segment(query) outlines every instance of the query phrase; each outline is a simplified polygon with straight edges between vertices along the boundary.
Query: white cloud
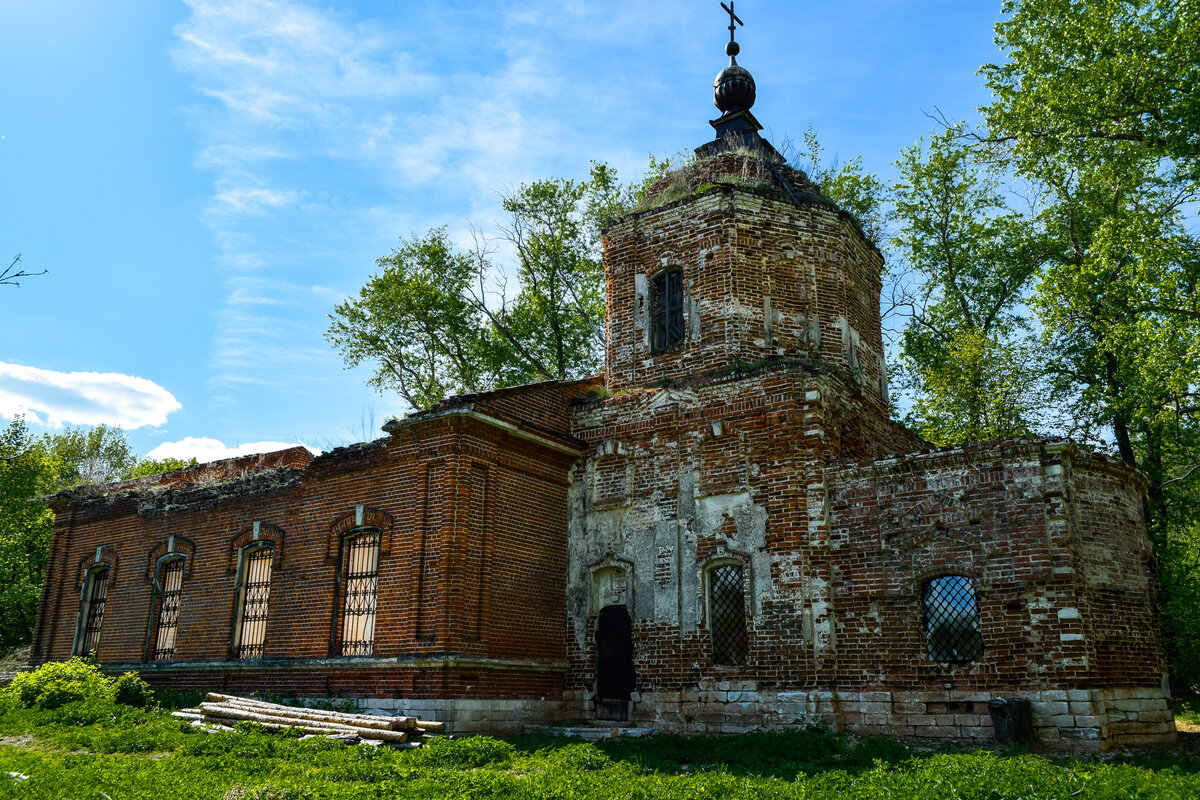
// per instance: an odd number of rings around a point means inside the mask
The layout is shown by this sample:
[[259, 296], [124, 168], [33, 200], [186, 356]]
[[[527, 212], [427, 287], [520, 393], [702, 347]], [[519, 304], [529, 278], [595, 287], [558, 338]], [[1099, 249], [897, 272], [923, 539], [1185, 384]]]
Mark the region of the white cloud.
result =
[[252, 214], [263, 213], [269, 209], [278, 209], [290, 204], [298, 194], [292, 191], [278, 191], [261, 188], [231, 188], [219, 192], [213, 197], [220, 211], [237, 212]]
[[8, 417], [23, 415], [36, 424], [59, 428], [66, 424], [81, 425], [109, 424], [129, 429], [165, 424], [168, 414], [183, 407], [170, 392], [148, 379], [116, 373], [76, 372], [61, 372], [0, 362], [0, 414]]
[[[183, 460], [194, 458], [201, 463], [247, 455], [273, 452], [299, 446], [307, 446], [300, 443], [289, 443], [273, 441], [250, 442], [231, 447], [216, 439], [197, 437], [187, 437], [179, 441], [163, 443], [147, 453], [147, 458], [154, 459], [176, 458]], [[320, 451], [312, 448], [307, 448], [316, 455]]]

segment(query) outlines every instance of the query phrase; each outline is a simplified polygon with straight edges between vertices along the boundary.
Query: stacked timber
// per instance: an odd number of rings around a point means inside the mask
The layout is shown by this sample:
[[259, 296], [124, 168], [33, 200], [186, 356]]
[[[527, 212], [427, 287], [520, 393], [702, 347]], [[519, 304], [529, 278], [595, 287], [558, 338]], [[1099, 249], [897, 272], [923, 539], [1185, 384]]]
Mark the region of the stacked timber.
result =
[[275, 730], [289, 729], [346, 741], [368, 741], [396, 746], [419, 746], [420, 741], [444, 733], [445, 723], [423, 720], [408, 716], [394, 717], [336, 712], [304, 707], [289, 706], [216, 693], [208, 693], [205, 702], [196, 710], [177, 712], [176, 716], [197, 720], [203, 724], [230, 728], [240, 722], [250, 722], [265, 728]]

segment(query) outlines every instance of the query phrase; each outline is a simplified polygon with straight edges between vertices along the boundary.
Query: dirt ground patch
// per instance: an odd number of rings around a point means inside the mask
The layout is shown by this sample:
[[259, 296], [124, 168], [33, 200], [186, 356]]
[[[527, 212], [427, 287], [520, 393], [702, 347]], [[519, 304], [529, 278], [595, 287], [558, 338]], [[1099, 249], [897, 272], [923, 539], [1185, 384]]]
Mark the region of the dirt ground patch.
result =
[[0, 686], [5, 685], [11, 681], [18, 671], [28, 665], [31, 652], [31, 646], [23, 646], [0, 654]]

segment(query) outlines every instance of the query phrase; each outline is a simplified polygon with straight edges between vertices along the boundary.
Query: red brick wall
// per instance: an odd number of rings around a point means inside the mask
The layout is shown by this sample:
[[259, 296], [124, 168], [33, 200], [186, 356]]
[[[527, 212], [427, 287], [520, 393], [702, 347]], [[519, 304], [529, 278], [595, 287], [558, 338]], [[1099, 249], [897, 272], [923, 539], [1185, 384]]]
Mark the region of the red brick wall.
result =
[[[832, 469], [828, 475], [832, 513], [831, 554], [837, 619], [839, 687], [940, 688], [1017, 692], [1027, 688], [1124, 686], [1158, 686], [1165, 671], [1159, 643], [1138, 478], [1110, 460], [1055, 442], [1021, 440], [959, 448]], [[947, 574], [969, 575], [977, 591], [984, 655], [969, 664], [951, 665], [929, 660], [924, 636], [921, 591], [927, 579]]]
[[[800, 358], [848, 368], [877, 403], [884, 404], [885, 384], [878, 304], [882, 259], [847, 216], [818, 200], [796, 206], [776, 192], [720, 184], [654, 210], [631, 215], [605, 232], [605, 252], [608, 350], [605, 381], [610, 392], [667, 380], [678, 381], [771, 358]], [[683, 345], [657, 355], [649, 350], [649, 277], [666, 267], [681, 267], [684, 274], [686, 339]]]
[[[566, 469], [575, 456], [471, 417], [452, 414], [406, 424], [388, 439], [326, 453], [304, 468], [261, 472], [233, 482], [69, 501], [59, 509], [35, 662], [69, 657], [78, 612], [81, 566], [103, 545], [105, 561], [115, 561], [98, 653], [103, 664], [142, 663], [151, 619], [153, 562], [170, 536], [194, 552], [184, 584], [175, 663], [147, 668], [156, 681], [198, 685], [217, 679], [227, 688], [254, 687], [285, 692], [343, 691], [350, 694], [437, 693], [471, 685], [471, 692], [499, 691], [516, 697], [543, 693], [560, 684], [564, 653], [561, 614], [565, 569]], [[376, 658], [399, 662], [362, 664], [353, 659], [287, 665], [291, 659], [323, 660], [338, 654], [336, 590], [340, 533], [352, 527], [357, 505], [365, 505], [365, 522], [383, 528], [374, 649]], [[255, 520], [262, 538], [277, 538], [263, 664], [228, 663], [234, 612], [237, 548], [251, 539]], [[523, 673], [519, 663], [509, 663], [503, 677], [494, 673], [488, 659], [531, 662]]]
[[[824, 461], [842, 454], [881, 456], [921, 444], [921, 440], [886, 418], [875, 400], [845, 373], [775, 363], [748, 375], [701, 379], [671, 388], [628, 390], [578, 407], [575, 434], [594, 446], [573, 471], [568, 601], [570, 688], [588, 691], [595, 678], [593, 571], [614, 564], [632, 571], [632, 600], [638, 684], [642, 691], [676, 691], [708, 681], [754, 680], [763, 687], [797, 687], [836, 680], [831, 638], [830, 565], [823, 517], [811, 518], [810, 487], [821, 485]], [[705, 612], [704, 568], [723, 556], [741, 562], [749, 597], [749, 655], [745, 667], [714, 665]], [[858, 422], [844, 430], [844, 419]]]

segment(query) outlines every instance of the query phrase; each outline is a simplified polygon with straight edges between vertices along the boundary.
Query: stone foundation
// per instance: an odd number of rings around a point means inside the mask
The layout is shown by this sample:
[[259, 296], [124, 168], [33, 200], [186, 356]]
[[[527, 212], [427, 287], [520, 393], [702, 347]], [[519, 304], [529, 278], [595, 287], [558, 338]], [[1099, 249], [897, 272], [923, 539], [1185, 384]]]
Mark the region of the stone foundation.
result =
[[556, 700], [522, 700], [486, 698], [472, 699], [451, 698], [443, 699], [394, 699], [367, 698], [358, 700], [359, 707], [366, 711], [377, 711], [414, 716], [423, 719], [443, 721], [447, 723], [447, 732], [454, 734], [497, 734], [512, 735], [522, 733], [527, 725], [547, 725], [573, 720], [569, 712], [577, 706], [566, 701]]
[[[988, 743], [996, 741], [987, 703], [995, 696], [984, 692], [958, 691], [877, 691], [843, 692], [818, 690], [796, 691], [757, 690], [755, 682], [729, 681], [690, 691], [633, 693], [630, 723], [663, 731], [696, 734], [738, 734], [761, 728], [779, 728], [827, 722], [834, 730], [861, 735], [885, 735], [903, 738]], [[1051, 749], [1099, 750], [1118, 745], [1170, 743], [1176, 738], [1168, 694], [1155, 688], [1113, 688], [1094, 690], [1031, 690], [1003, 693], [1032, 701], [1035, 747]], [[588, 693], [570, 693], [560, 712], [568, 717], [593, 718], [595, 706]]]

